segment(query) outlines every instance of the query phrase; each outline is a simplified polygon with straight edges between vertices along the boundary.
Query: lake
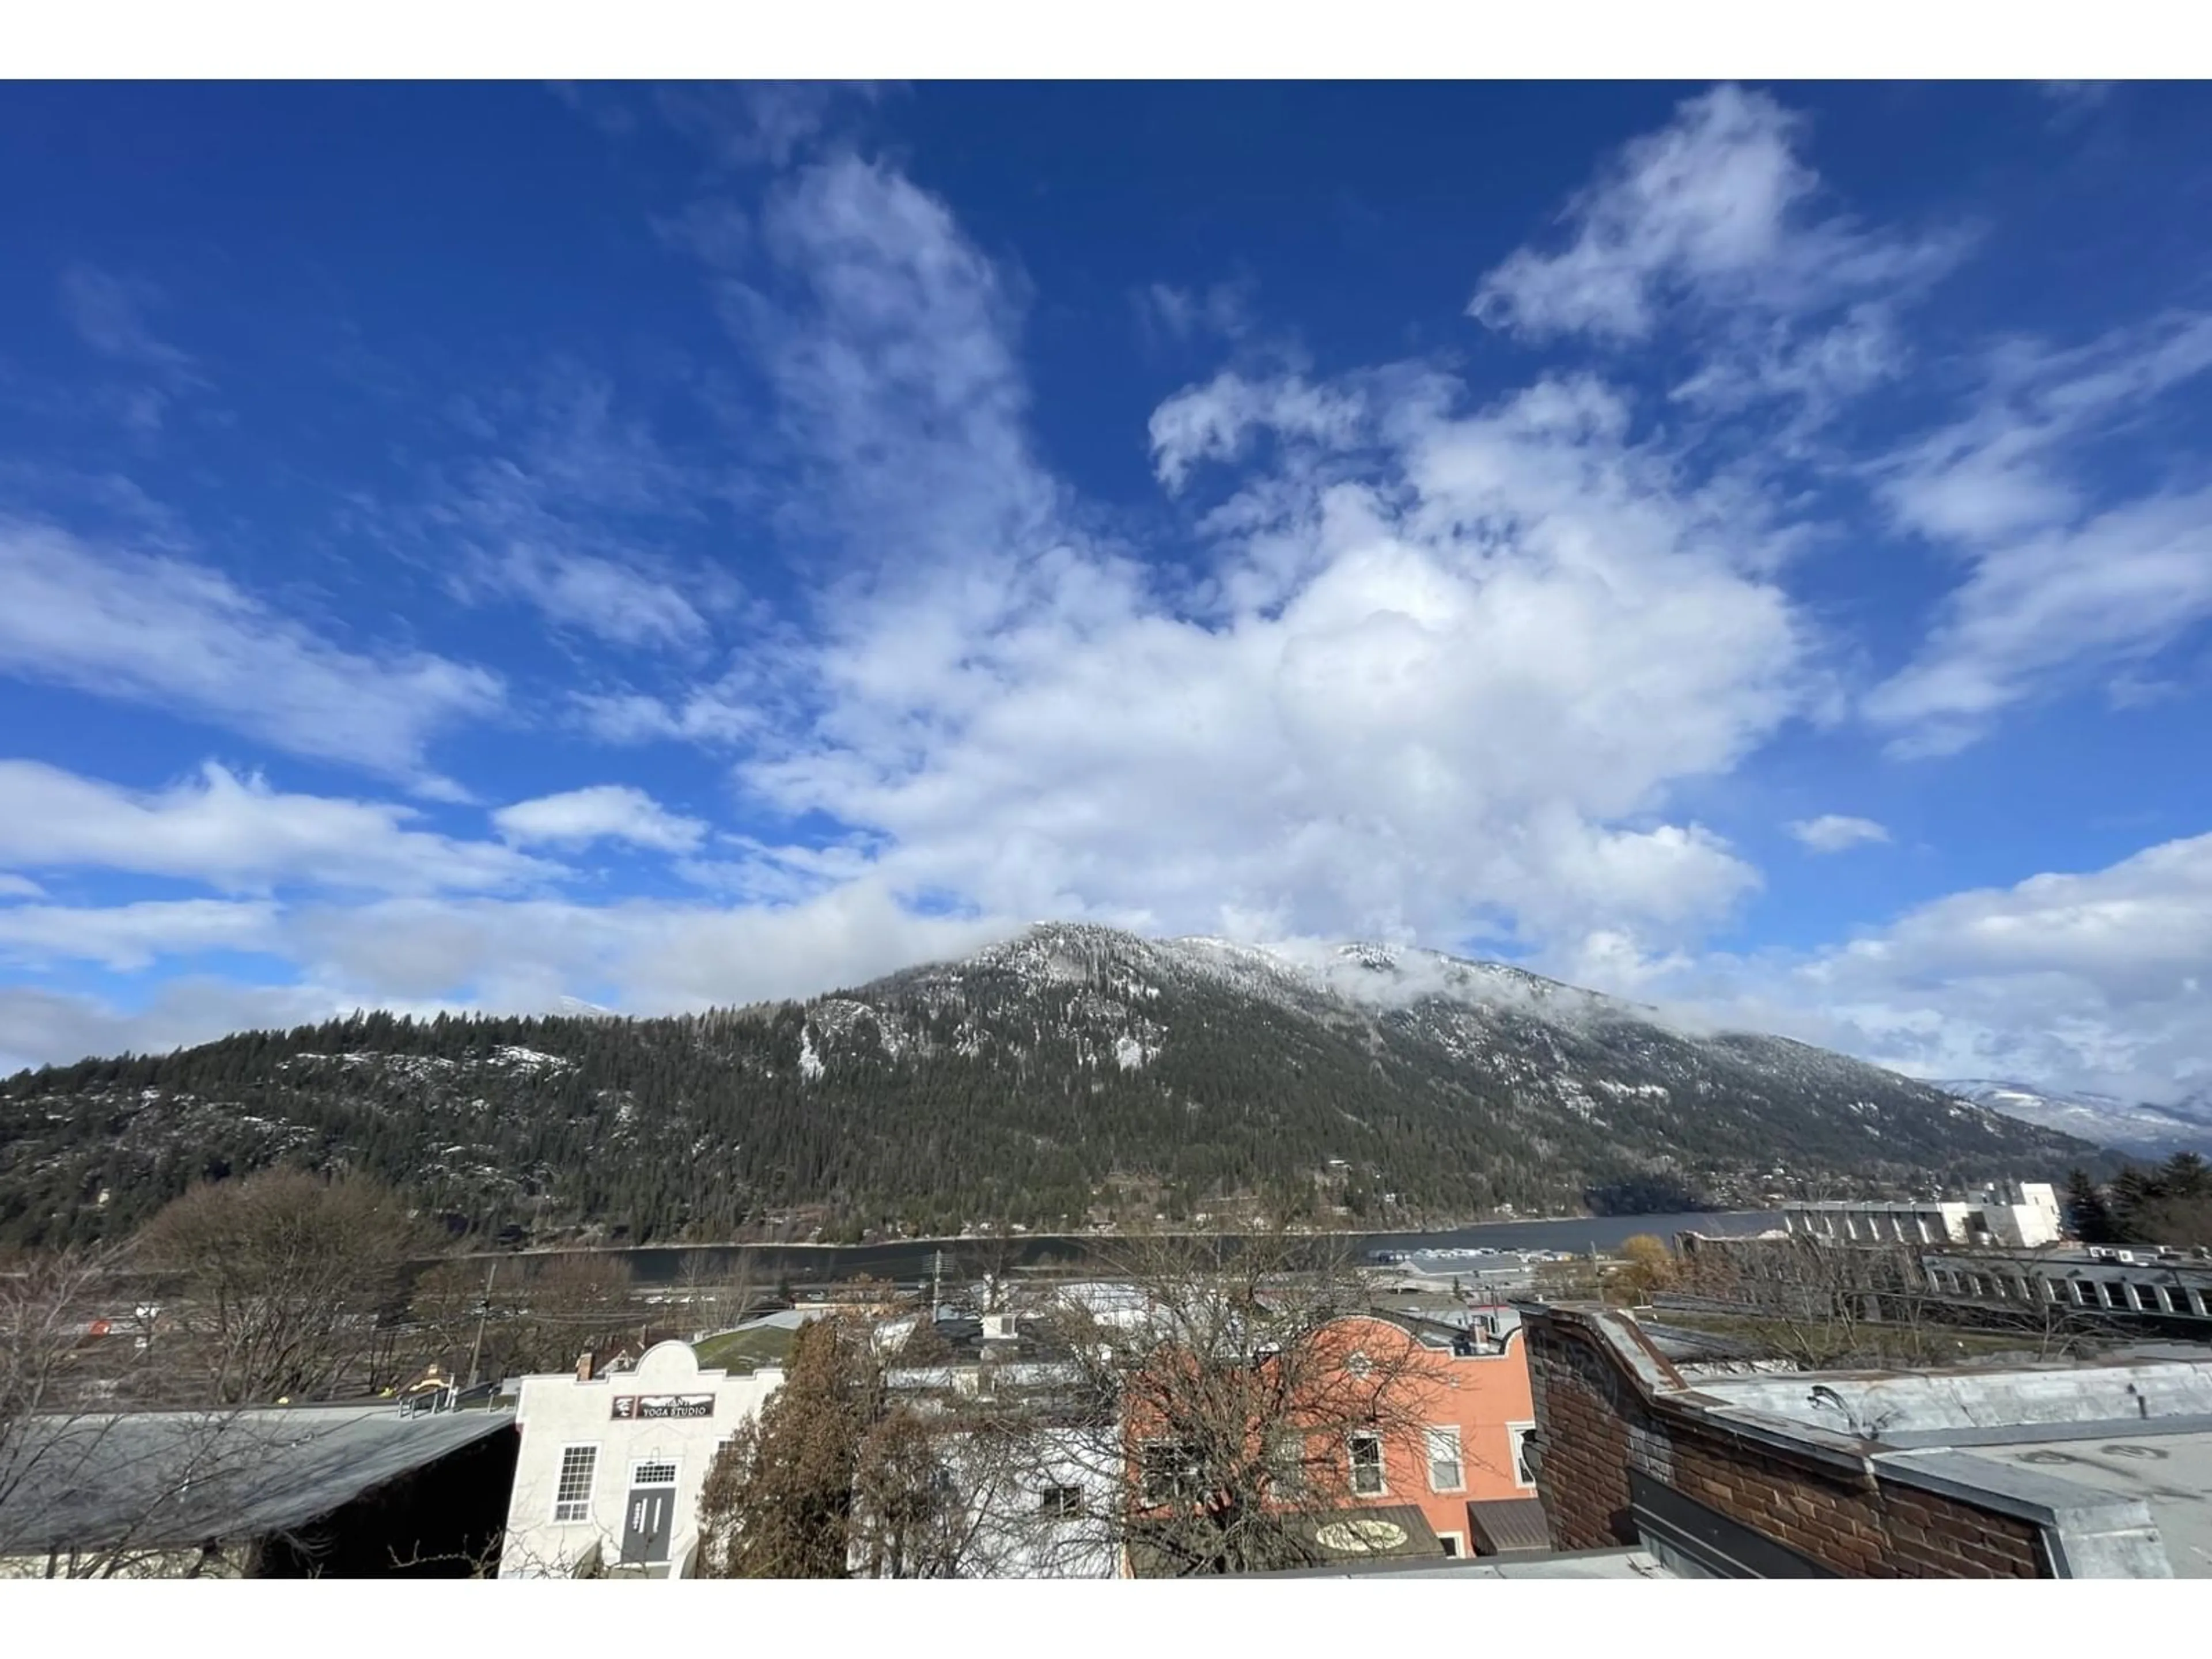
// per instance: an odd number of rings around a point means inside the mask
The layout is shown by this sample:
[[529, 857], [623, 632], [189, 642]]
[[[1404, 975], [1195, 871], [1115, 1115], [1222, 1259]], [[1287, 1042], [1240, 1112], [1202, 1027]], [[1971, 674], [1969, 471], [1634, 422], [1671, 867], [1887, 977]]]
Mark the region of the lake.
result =
[[[911, 1280], [927, 1277], [941, 1252], [945, 1273], [956, 1276], [978, 1272], [1001, 1248], [995, 1240], [968, 1239], [901, 1241], [860, 1245], [763, 1244], [630, 1248], [605, 1253], [627, 1256], [641, 1285], [673, 1283], [687, 1257], [704, 1256], [719, 1273], [728, 1270], [741, 1255], [749, 1258], [754, 1280], [818, 1284], [860, 1277]], [[1780, 1225], [1778, 1212], [1725, 1212], [1583, 1218], [1486, 1224], [1448, 1231], [1346, 1235], [1358, 1255], [1382, 1249], [1413, 1255], [1427, 1250], [1486, 1247], [1500, 1250], [1608, 1251], [1636, 1234], [1650, 1233], [1666, 1241], [1680, 1231], [1746, 1234]], [[1093, 1236], [1031, 1235], [1012, 1240], [1012, 1261], [1023, 1267], [1079, 1269], [1109, 1266], [1119, 1239]]]

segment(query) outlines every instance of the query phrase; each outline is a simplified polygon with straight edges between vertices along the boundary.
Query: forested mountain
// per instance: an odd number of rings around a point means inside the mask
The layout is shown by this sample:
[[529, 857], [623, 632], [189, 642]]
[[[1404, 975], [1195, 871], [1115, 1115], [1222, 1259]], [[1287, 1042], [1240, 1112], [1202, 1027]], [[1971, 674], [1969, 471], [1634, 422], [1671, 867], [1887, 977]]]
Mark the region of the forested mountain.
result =
[[2059, 1174], [2087, 1147], [1868, 1065], [1772, 1036], [1684, 1034], [1642, 1010], [1510, 969], [1425, 953], [1352, 945], [1304, 963], [1214, 940], [1148, 941], [1104, 928], [1046, 925], [962, 962], [915, 969], [832, 996], [680, 1018], [403, 1018], [381, 1012], [285, 1032], [247, 1032], [167, 1056], [104, 1060], [23, 1073], [0, 1084], [0, 1242], [46, 1243], [127, 1231], [193, 1180], [283, 1162], [374, 1170], [462, 1229], [523, 1237], [728, 1238], [743, 1228], [827, 1223], [829, 1237], [872, 1229], [951, 1230], [982, 1219], [1058, 1228], [1102, 1215], [1227, 1218], [1252, 1207], [1371, 1225], [1475, 1219], [1508, 1204], [1524, 1212], [1680, 1206], [1699, 1197], [1748, 1200], [1782, 1179], [1884, 1187]]

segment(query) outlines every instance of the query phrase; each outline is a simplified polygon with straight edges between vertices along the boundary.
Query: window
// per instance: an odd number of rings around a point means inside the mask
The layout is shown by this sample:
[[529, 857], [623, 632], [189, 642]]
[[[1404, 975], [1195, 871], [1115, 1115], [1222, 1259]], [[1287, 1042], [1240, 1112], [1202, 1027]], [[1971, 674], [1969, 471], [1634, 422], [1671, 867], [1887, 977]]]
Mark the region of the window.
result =
[[1142, 1503], [1148, 1508], [1192, 1503], [1199, 1496], [1200, 1462], [1195, 1449], [1183, 1443], [1171, 1441], [1157, 1441], [1146, 1443], [1139, 1450]]
[[672, 1460], [653, 1460], [636, 1462], [633, 1467], [631, 1483], [633, 1486], [674, 1486], [677, 1480], [677, 1463]]
[[1278, 1430], [1270, 1436], [1268, 1444], [1267, 1468], [1270, 1479], [1276, 1488], [1287, 1494], [1297, 1492], [1304, 1484], [1306, 1448], [1304, 1434], [1296, 1430]]
[[1382, 1495], [1386, 1492], [1382, 1441], [1379, 1433], [1358, 1432], [1349, 1437], [1350, 1465], [1353, 1493], [1361, 1496]]
[[557, 1481], [552, 1518], [555, 1523], [579, 1522], [588, 1519], [599, 1449], [595, 1444], [564, 1447]]
[[1457, 1492], [1463, 1489], [1460, 1432], [1455, 1426], [1431, 1426], [1425, 1431], [1431, 1490], [1439, 1493]]
[[1055, 1519], [1068, 1519], [1080, 1516], [1084, 1511], [1082, 1488], [1073, 1486], [1054, 1485], [1044, 1487], [1041, 1492], [1039, 1513], [1047, 1517]]
[[1509, 1438], [1516, 1484], [1525, 1487], [1534, 1487], [1537, 1483], [1530, 1455], [1530, 1443], [1534, 1432], [1534, 1423], [1508, 1425]]
[[1444, 1533], [1438, 1535], [1446, 1558], [1459, 1558], [1462, 1553], [1462, 1540], [1456, 1533]]

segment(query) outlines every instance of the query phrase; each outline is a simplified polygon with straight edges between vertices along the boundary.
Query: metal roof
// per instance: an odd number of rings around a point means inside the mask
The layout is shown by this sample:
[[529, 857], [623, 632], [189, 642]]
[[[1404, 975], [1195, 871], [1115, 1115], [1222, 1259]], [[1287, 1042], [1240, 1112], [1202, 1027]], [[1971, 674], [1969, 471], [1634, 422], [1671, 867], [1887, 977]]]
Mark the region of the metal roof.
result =
[[391, 1403], [374, 1407], [290, 1408], [211, 1413], [159, 1413], [33, 1419], [0, 1458], [0, 1556], [43, 1555], [54, 1549], [109, 1547], [126, 1539], [136, 1547], [178, 1547], [258, 1537], [301, 1527], [342, 1506], [362, 1493], [515, 1425], [512, 1414], [476, 1410], [405, 1417]]
[[1473, 1548], [1477, 1555], [1492, 1556], [1510, 1552], [1549, 1552], [1551, 1546], [1548, 1522], [1540, 1500], [1532, 1497], [1507, 1499], [1468, 1501], [1467, 1508]]

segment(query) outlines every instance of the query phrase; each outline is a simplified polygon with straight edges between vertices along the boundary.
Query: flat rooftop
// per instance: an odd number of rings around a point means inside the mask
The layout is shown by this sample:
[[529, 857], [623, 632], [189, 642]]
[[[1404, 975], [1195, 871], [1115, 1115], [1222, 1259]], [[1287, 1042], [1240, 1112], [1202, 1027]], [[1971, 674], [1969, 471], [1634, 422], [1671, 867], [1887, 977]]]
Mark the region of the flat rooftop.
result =
[[2156, 1435], [2138, 1433], [2115, 1439], [2102, 1432], [2079, 1437], [2050, 1438], [1974, 1449], [1975, 1458], [2082, 1484], [2119, 1497], [2140, 1498], [2148, 1504], [2176, 1577], [2212, 1578], [2212, 1424], [2201, 1430]]
[[1729, 1414], [1850, 1436], [1875, 1462], [2058, 1510], [2132, 1499], [2145, 1504], [2174, 1577], [2212, 1578], [2212, 1359], [2200, 1348], [2192, 1359], [2134, 1359], [1909, 1374], [1841, 1372], [1698, 1378], [1694, 1389]]

